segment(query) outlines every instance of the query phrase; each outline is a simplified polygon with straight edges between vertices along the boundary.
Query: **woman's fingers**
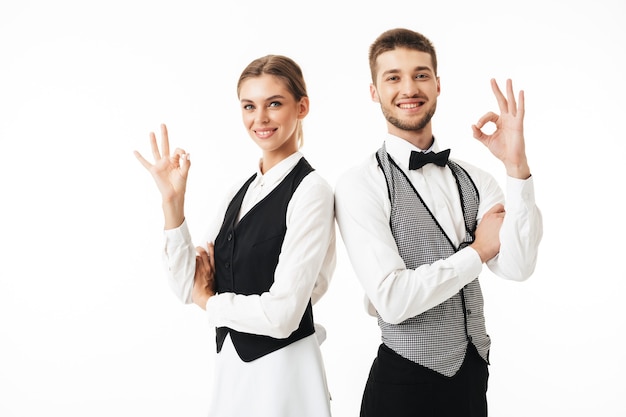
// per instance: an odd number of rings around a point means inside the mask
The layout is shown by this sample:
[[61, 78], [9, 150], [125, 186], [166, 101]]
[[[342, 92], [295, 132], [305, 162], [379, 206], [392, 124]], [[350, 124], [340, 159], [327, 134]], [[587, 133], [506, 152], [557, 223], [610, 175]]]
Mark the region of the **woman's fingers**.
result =
[[162, 142], [161, 146], [163, 153], [164, 156], [169, 156], [169, 141], [167, 128], [165, 124], [161, 124], [160, 129], [161, 127], [161, 138]]
[[135, 150], [134, 153], [135, 156], [144, 167], [148, 170], [150, 170], [152, 166], [152, 164], [145, 159], [139, 152]]
[[213, 269], [215, 268], [214, 251], [214, 244], [209, 242], [207, 242], [208, 253], [208, 257], [210, 264]]
[[159, 150], [154, 132], [150, 132], [150, 142], [151, 148], [155, 162], [161, 159], [161, 154]]
[[153, 155], [155, 162], [159, 160], [163, 157], [169, 157], [170, 154], [169, 143], [167, 128], [165, 124], [160, 124], [161, 136], [161, 152], [158, 148], [156, 136], [154, 132], [150, 132], [150, 142]]

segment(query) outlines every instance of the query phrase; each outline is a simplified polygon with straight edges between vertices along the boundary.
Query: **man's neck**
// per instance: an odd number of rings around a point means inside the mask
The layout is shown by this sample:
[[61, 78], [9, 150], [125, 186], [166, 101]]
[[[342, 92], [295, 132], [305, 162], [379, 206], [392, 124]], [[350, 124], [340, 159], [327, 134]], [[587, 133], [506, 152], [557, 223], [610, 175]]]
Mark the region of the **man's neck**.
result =
[[425, 128], [419, 131], [412, 131], [396, 129], [389, 129], [389, 134], [396, 136], [407, 141], [418, 148], [422, 150], [427, 150], [432, 146], [433, 142], [433, 138], [432, 131], [429, 126], [428, 128]]

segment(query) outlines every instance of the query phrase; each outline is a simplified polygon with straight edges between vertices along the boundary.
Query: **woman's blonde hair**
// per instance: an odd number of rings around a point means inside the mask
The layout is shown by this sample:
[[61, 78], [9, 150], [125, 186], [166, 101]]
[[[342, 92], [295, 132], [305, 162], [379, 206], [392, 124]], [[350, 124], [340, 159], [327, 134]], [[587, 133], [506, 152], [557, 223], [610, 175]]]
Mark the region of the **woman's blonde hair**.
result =
[[[244, 69], [239, 78], [237, 85], [237, 94], [239, 98], [241, 85], [246, 79], [260, 76], [264, 74], [273, 75], [282, 81], [298, 103], [304, 97], [308, 97], [306, 86], [301, 68], [295, 61], [288, 57], [280, 55], [268, 55], [254, 60]], [[299, 149], [303, 144], [303, 137], [302, 120], [298, 120], [296, 135], [298, 147]]]

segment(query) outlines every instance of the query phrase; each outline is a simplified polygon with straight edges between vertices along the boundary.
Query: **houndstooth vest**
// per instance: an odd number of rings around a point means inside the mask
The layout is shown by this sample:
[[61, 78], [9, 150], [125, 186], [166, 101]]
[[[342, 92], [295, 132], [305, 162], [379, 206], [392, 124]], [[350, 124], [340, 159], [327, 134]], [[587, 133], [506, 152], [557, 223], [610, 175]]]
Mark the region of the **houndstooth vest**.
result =
[[[403, 357], [446, 376], [453, 376], [461, 368], [469, 342], [474, 344], [481, 356], [487, 361], [491, 341], [486, 333], [483, 309], [483, 298], [478, 277], [452, 297], [427, 311], [398, 324], [387, 323], [378, 315], [378, 322], [381, 329], [383, 343]], [[452, 160], [446, 164], [455, 177], [460, 195], [465, 224], [466, 234], [464, 242], [457, 249], [446, 234], [407, 177], [387, 153], [384, 143], [377, 153], [377, 159], [386, 179], [391, 205], [390, 226], [400, 254], [407, 268], [412, 269], [449, 257], [457, 251], [472, 243], [477, 221], [479, 197], [476, 187], [466, 171]]]

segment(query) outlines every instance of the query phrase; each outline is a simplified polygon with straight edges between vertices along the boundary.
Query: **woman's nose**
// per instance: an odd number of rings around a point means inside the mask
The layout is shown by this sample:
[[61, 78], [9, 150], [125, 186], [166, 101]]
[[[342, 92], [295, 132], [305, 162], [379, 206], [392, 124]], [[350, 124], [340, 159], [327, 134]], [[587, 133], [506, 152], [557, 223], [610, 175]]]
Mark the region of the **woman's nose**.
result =
[[264, 124], [269, 122], [269, 117], [268, 112], [267, 110], [263, 108], [264, 109], [260, 109], [257, 111], [256, 118], [257, 122], [260, 123]]

